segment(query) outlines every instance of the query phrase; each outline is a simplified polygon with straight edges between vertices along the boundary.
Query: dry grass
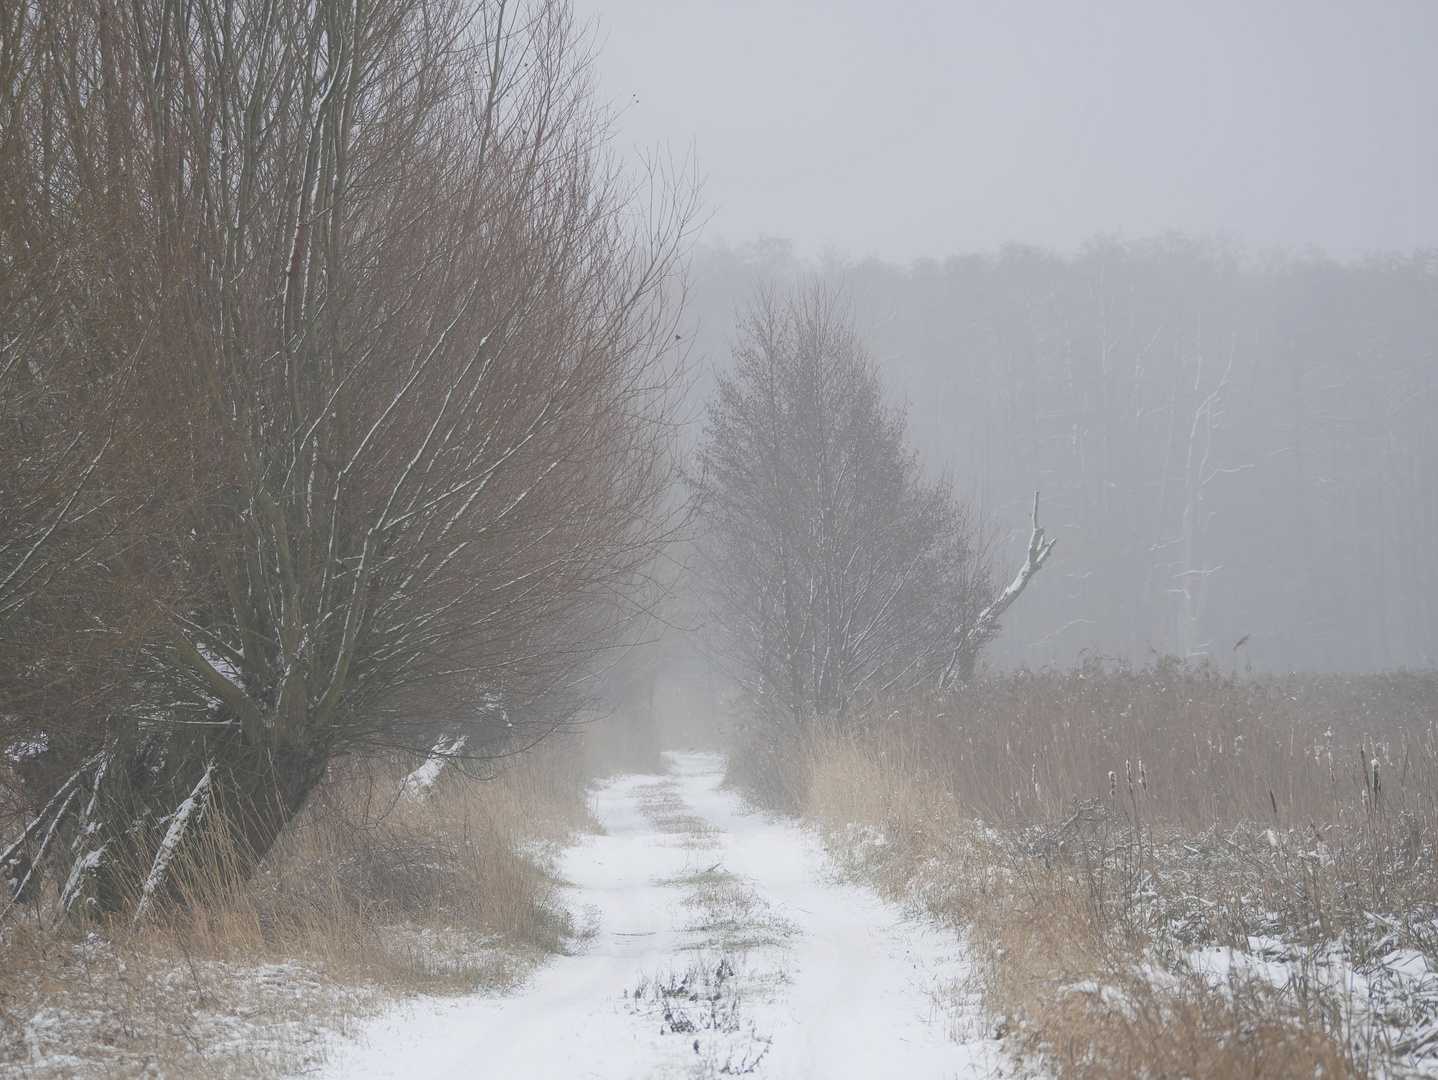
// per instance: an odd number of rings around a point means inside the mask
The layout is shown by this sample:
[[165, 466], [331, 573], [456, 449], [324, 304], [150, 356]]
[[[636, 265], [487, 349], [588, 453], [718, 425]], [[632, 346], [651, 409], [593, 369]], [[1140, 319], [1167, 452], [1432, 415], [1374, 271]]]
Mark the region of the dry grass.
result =
[[1074, 672], [987, 678], [959, 692], [856, 707], [844, 724], [818, 724], [775, 745], [765, 739], [735, 758], [769, 795], [798, 808], [818, 824], [849, 868], [886, 891], [944, 919], [969, 938], [985, 1009], [1021, 1060], [1062, 1077], [1399, 1076], [1438, 1065], [1438, 865], [1434, 849], [1438, 680], [1432, 673], [1388, 673], [1345, 680], [1346, 702], [1366, 701], [1367, 716], [1334, 703], [1333, 679], [1243, 680], [1167, 661], [1139, 671], [1091, 663]]
[[576, 829], [589, 827], [579, 756], [559, 745], [517, 757], [509, 768], [485, 780], [467, 779], [451, 766], [425, 800], [402, 794], [402, 779], [413, 761], [340, 763], [248, 884], [166, 912], [138, 928], [121, 919], [80, 930], [55, 927], [52, 894], [7, 919], [0, 934], [6, 977], [0, 989], [0, 1077], [89, 1076], [252, 1077], [300, 1072], [322, 1060], [326, 1030], [342, 1029], [391, 996], [422, 992], [450, 993], [510, 984], [546, 953], [562, 948], [572, 931], [547, 869], [551, 852]]

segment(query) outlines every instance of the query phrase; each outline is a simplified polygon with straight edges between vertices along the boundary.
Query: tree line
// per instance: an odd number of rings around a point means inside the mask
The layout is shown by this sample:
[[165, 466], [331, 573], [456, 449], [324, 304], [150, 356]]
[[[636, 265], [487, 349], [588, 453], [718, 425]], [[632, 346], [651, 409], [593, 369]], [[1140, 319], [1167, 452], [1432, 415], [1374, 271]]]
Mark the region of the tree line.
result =
[[1151, 652], [1213, 659], [1222, 666], [1345, 670], [1430, 664], [1438, 660], [1438, 569], [1419, 553], [1438, 524], [1438, 267], [1432, 252], [1380, 253], [1344, 264], [1315, 253], [1249, 255], [1225, 242], [1172, 236], [1150, 240], [1097, 239], [1072, 254], [1019, 247], [903, 266], [839, 256], [807, 266], [781, 241], [705, 249], [697, 260], [694, 314], [712, 341], [756, 280], [798, 281], [807, 274], [849, 293], [855, 319], [894, 389], [909, 398], [908, 421], [918, 444], [983, 494], [1021, 556], [1033, 491], [1044, 491], [1044, 520], [1062, 543], [1051, 581], [1014, 610], [991, 655], [1001, 663], [1072, 664], [1085, 652], [1140, 660]]

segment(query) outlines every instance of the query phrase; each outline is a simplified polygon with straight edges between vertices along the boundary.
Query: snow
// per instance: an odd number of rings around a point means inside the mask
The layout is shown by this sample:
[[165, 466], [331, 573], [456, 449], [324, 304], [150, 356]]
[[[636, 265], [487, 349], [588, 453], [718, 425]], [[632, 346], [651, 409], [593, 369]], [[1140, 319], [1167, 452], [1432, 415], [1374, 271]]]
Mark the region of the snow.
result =
[[509, 997], [426, 998], [390, 1009], [332, 1047], [323, 1076], [336, 1080], [421, 1076], [433, 1079], [525, 1076], [526, 1080], [748, 1075], [796, 1080], [899, 1076], [914, 1080], [993, 1075], [999, 1060], [998, 1044], [986, 1038], [967, 998], [958, 992], [969, 970], [959, 942], [860, 888], [838, 883], [814, 835], [791, 823], [747, 811], [733, 794], [720, 789], [723, 763], [717, 755], [671, 754], [672, 776], [621, 776], [595, 792], [593, 808], [605, 831], [569, 848], [558, 865], [587, 941], [538, 972], [524, 989]]
[[1368, 1052], [1375, 1076], [1438, 1076], [1438, 974], [1420, 951], [1399, 948], [1356, 965], [1340, 946], [1309, 947], [1265, 935], [1252, 935], [1247, 938], [1248, 951], [1219, 946], [1192, 951], [1188, 956], [1189, 967], [1207, 978], [1214, 991], [1226, 994], [1239, 980], [1258, 979], [1281, 991], [1301, 984], [1308, 995], [1341, 1016], [1345, 1035], [1352, 1041], [1355, 1053]]
[[[188, 1076], [236, 1076], [309, 1075], [325, 1048], [314, 1018], [327, 1014], [325, 1023], [342, 1024], [346, 1015], [368, 1007], [374, 992], [337, 986], [313, 968], [297, 962], [239, 965], [194, 958], [171, 965], [145, 963], [127, 972], [127, 963], [110, 942], [93, 933], [69, 948], [84, 957], [83, 977], [89, 994], [19, 995], [12, 1028], [0, 1030], [9, 1043], [0, 1076], [41, 1080], [81, 1077]], [[194, 1052], [188, 1063], [196, 1072], [160, 1072], [151, 1061], [152, 1043], [183, 1041]], [[138, 1001], [155, 1010], [155, 1021], [143, 1018], [138, 1029], [132, 1016], [111, 1006], [115, 999]], [[29, 1008], [41, 998], [49, 998], [38, 1008]], [[210, 1068], [199, 1072], [201, 1059]]]
[[62, 901], [73, 896], [84, 878], [98, 868], [106, 852], [108, 844], [92, 850], [75, 860], [65, 886], [61, 893]]
[[422, 800], [428, 797], [435, 782], [447, 763], [462, 750], [468, 738], [462, 735], [452, 740], [445, 738], [436, 743], [426, 761], [406, 776], [403, 782], [403, 789], [408, 797], [415, 800]]
[[11, 763], [20, 764], [28, 759], [42, 756], [49, 748], [49, 735], [41, 731], [34, 739], [22, 739], [11, 743], [4, 749], [4, 755]]
[[147, 876], [134, 917], [136, 924], [148, 914], [155, 893], [164, 881], [170, 861], [192, 820], [202, 814], [209, 795], [209, 785], [214, 766], [210, 764], [189, 796], [176, 809]]

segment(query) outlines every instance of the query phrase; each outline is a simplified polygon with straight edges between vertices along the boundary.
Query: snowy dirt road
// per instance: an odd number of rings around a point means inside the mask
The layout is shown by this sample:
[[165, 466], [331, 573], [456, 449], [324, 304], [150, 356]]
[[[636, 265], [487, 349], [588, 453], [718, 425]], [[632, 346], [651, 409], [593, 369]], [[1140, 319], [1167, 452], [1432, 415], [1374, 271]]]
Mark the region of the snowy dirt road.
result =
[[712, 754], [671, 754], [671, 776], [620, 776], [595, 793], [595, 812], [606, 834], [585, 838], [565, 853], [559, 871], [571, 885], [567, 902], [592, 933], [573, 955], [554, 959], [512, 996], [420, 1000], [371, 1020], [355, 1038], [335, 1045], [323, 1075], [333, 1080], [522, 1078], [532, 1080], [676, 1078], [747, 1075], [785, 1080], [918, 1080], [991, 1076], [999, 1072], [997, 1044], [981, 1038], [972, 1019], [956, 1012], [954, 986], [965, 974], [964, 957], [952, 937], [925, 928], [865, 890], [837, 883], [814, 837], [795, 825], [746, 811], [731, 793], [720, 790], [723, 760]]

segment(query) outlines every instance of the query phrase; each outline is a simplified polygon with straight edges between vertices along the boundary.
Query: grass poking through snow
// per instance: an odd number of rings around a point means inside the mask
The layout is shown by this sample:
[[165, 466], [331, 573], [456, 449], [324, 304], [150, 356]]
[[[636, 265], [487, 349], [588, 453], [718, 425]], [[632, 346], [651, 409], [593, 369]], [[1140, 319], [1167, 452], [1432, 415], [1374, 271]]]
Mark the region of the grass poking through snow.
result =
[[[640, 978], [632, 990], [625, 988], [623, 998], [632, 1013], [658, 1021], [660, 1032], [691, 1043], [695, 1056], [689, 1073], [696, 1078], [752, 1075], [759, 1070], [772, 1042], [745, 1008], [749, 998], [769, 992], [785, 979], [782, 968], [772, 963], [777, 949], [793, 930], [748, 883], [725, 868], [722, 859], [664, 880], [663, 884], [680, 891], [682, 905], [695, 913], [685, 928], [684, 949], [691, 957], [682, 970], [671, 967]], [[719, 845], [718, 832], [682, 800], [676, 781], [664, 780], [639, 788], [640, 810], [658, 831], [691, 851], [694, 863], [703, 863]]]

